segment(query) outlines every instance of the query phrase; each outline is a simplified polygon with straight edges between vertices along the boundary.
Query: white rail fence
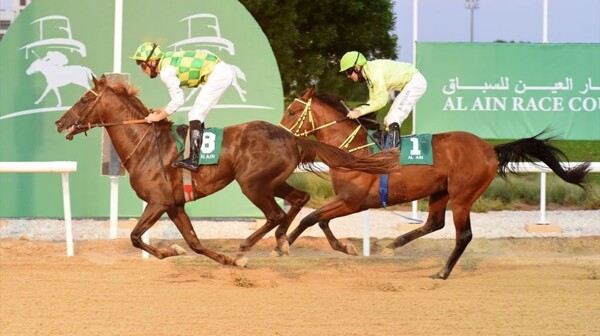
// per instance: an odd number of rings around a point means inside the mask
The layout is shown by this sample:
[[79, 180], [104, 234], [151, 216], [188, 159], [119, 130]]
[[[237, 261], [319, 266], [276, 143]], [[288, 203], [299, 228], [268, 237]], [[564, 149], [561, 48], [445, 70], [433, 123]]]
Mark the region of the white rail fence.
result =
[[69, 161], [52, 161], [48, 162], [0, 162], [0, 173], [62, 173], [63, 204], [65, 223], [65, 238], [66, 242], [67, 256], [74, 256], [73, 236], [70, 196], [69, 177], [68, 173], [77, 172], [77, 162]]
[[[70, 200], [69, 173], [77, 172], [77, 162], [69, 161], [51, 161], [49, 162], [0, 162], [0, 173], [62, 173], [63, 202], [65, 223], [65, 238], [66, 242], [67, 256], [74, 256], [72, 221]], [[546, 173], [553, 172], [542, 163], [524, 163], [518, 164], [510, 163], [510, 168], [517, 172], [540, 173], [540, 218], [538, 224], [547, 224], [546, 217]], [[369, 255], [369, 244], [370, 232], [368, 211], [364, 211], [363, 248], [365, 257]], [[593, 162], [590, 166], [590, 171], [594, 173], [600, 173], [600, 162]], [[413, 218], [418, 218], [417, 201], [412, 201]], [[324, 172], [329, 172], [329, 167], [321, 163], [316, 164], [318, 169]], [[579, 162], [562, 163], [568, 167], [573, 167], [581, 163]], [[116, 231], [111, 222], [111, 239]], [[112, 201], [111, 203], [111, 215], [114, 211]], [[148, 241], [150, 237], [144, 236], [144, 241]], [[305, 172], [297, 168], [295, 172]], [[149, 256], [142, 254], [146, 258]]]

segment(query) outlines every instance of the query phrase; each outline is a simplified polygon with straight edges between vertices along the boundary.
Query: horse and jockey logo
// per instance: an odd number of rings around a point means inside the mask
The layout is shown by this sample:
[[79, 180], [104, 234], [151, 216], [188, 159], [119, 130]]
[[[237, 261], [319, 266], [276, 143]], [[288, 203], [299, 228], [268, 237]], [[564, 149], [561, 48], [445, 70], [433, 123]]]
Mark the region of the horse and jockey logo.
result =
[[[175, 51], [185, 49], [184, 46], [188, 46], [204, 48], [212, 48], [216, 49], [220, 52], [225, 51], [232, 56], [235, 55], [235, 47], [233, 42], [221, 36], [221, 34], [218, 17], [212, 14], [204, 13], [199, 13], [184, 18], [179, 21], [186, 22], [188, 29], [187, 38], [176, 42], [168, 46]], [[246, 75], [237, 65], [230, 64], [234, 71], [234, 79], [232, 85], [236, 90], [242, 102], [246, 102], [246, 91], [242, 89], [238, 81], [238, 78], [246, 81]], [[186, 102], [190, 100], [201, 88], [196, 86], [186, 98]], [[197, 23], [194, 27], [196, 33], [193, 36], [192, 31], [193, 23]]]
[[38, 72], [42, 73], [46, 80], [47, 84], [46, 88], [40, 97], [34, 104], [39, 104], [51, 90], [55, 93], [58, 102], [57, 106], [62, 106], [62, 100], [58, 89], [69, 84], [75, 84], [80, 86], [87, 90], [91, 89], [89, 83], [92, 79], [93, 72], [87, 67], [76, 65], [68, 65], [68, 58], [62, 53], [55, 51], [48, 51], [45, 57], [37, 59], [32, 63], [26, 71], [27, 76]]
[[[32, 20], [30, 24], [35, 27], [36, 34], [34, 39], [25, 44], [15, 46], [22, 56], [24, 66], [18, 71], [31, 80], [32, 90], [31, 102], [21, 109], [0, 115], [0, 121], [20, 116], [66, 110], [71, 102], [72, 95], [90, 89], [94, 73], [89, 65], [97, 61], [89, 58], [85, 40], [85, 34], [80, 34], [84, 39], [77, 39], [76, 33], [82, 28], [73, 26], [69, 17], [61, 15], [46, 15]], [[221, 58], [230, 56], [229, 64], [234, 72], [232, 87], [235, 93], [230, 100], [242, 102], [238, 104], [233, 103], [223, 104], [220, 108], [273, 110], [271, 106], [248, 104], [248, 93], [243, 82], [247, 82], [247, 75], [239, 66], [232, 64], [238, 61], [235, 43], [221, 34], [221, 28], [218, 16], [208, 13], [198, 13], [182, 17], [179, 22], [187, 27], [184, 34], [173, 33], [175, 42], [167, 47], [172, 50], [195, 49], [218, 53]], [[187, 111], [191, 109], [192, 101], [203, 87], [196, 87], [187, 93], [185, 98], [186, 104], [179, 111]], [[180, 26], [177, 30], [182, 31]]]
[[[93, 73], [89, 68], [78, 65], [68, 65], [69, 61], [68, 57], [61, 52], [50, 50], [54, 49], [68, 50], [72, 54], [76, 52], [84, 58], [86, 55], [86, 48], [84, 44], [77, 40], [73, 39], [70, 22], [67, 17], [59, 15], [52, 15], [43, 17], [32, 22], [39, 25], [39, 40], [30, 43], [20, 48], [20, 50], [25, 50], [25, 59], [29, 59], [30, 52], [38, 58], [32, 62], [25, 73], [30, 76], [36, 73], [41, 73], [45, 78], [47, 85], [40, 97], [33, 104], [38, 105], [52, 90], [57, 98], [57, 107], [62, 106], [62, 101], [59, 89], [60, 88], [70, 84], [75, 84], [80, 86], [87, 90], [89, 89]], [[42, 47], [46, 49], [50, 49], [42, 59], [34, 50]]]

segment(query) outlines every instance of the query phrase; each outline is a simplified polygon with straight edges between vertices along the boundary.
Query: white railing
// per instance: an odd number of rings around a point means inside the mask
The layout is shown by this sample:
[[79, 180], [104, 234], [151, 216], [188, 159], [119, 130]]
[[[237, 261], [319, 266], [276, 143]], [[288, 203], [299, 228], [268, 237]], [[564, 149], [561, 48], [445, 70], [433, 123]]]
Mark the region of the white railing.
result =
[[[540, 218], [538, 224], [549, 224], [546, 220], [546, 174], [553, 171], [543, 163], [539, 162], [535, 163], [511, 163], [507, 166], [514, 171], [520, 173], [540, 173]], [[370, 228], [368, 211], [364, 211], [363, 232], [363, 256], [370, 256]], [[592, 162], [590, 165], [590, 172], [595, 173], [600, 173], [600, 162]], [[417, 202], [416, 200], [412, 202], [412, 218], [418, 220], [418, 211]], [[324, 172], [329, 172], [329, 167], [323, 163], [315, 163], [316, 168]], [[562, 165], [569, 168], [579, 165], [582, 162], [561, 162]], [[294, 172], [305, 172], [304, 170], [297, 168]]]
[[[71, 210], [69, 180], [68, 174], [77, 171], [77, 162], [67, 161], [52, 161], [50, 162], [0, 162], [0, 173], [24, 173], [53, 172], [62, 173], [63, 203], [64, 208], [66, 245], [68, 256], [74, 256]], [[552, 171], [542, 163], [524, 163], [516, 164], [512, 163], [508, 166], [517, 172], [540, 173], [540, 219], [538, 224], [547, 224], [546, 219], [546, 174]], [[369, 256], [369, 223], [368, 212], [365, 212], [363, 246], [364, 255]], [[593, 162], [590, 166], [590, 171], [594, 173], [600, 173], [600, 162]], [[314, 165], [320, 170], [324, 172], [329, 172], [329, 167], [321, 162]], [[413, 201], [413, 218], [418, 218], [417, 201]], [[579, 162], [572, 162], [568, 163], [561, 163], [567, 167], [573, 167], [581, 163]], [[295, 172], [304, 172], [304, 170], [296, 169]], [[144, 241], [150, 240], [146, 235]], [[147, 258], [147, 254], [142, 256]]]
[[69, 161], [52, 161], [50, 162], [0, 162], [0, 172], [5, 173], [28, 173], [51, 172], [62, 173], [63, 202], [65, 221], [65, 238], [66, 242], [67, 256], [74, 256], [73, 237], [70, 196], [69, 179], [68, 174], [77, 170], [77, 162]]

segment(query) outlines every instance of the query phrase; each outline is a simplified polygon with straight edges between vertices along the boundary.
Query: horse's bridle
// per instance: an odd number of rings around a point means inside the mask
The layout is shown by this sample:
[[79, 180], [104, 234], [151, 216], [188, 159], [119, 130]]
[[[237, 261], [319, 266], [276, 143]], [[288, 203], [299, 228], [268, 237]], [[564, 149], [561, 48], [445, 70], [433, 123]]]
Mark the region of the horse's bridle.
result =
[[[101, 116], [99, 116], [101, 123], [92, 124], [90, 123], [84, 124], [77, 121], [73, 126], [77, 129], [84, 129], [89, 130], [96, 127], [104, 127], [120, 125], [125, 125], [142, 123], [146, 123], [145, 119], [132, 120], [120, 121], [122, 122], [104, 123], [102, 120]], [[104, 86], [98, 93], [91, 89], [87, 90], [95, 96], [94, 101], [91, 106], [88, 107], [83, 115], [86, 116], [90, 114], [94, 109], [102, 97], [104, 93], [108, 86]], [[134, 148], [131, 152], [122, 162], [123, 165], [125, 165], [137, 150], [140, 145], [149, 133], [149, 132], [152, 127], [148, 127], [146, 131], [137, 143]], [[87, 135], [86, 131], [83, 133]]]
[[[298, 120], [289, 128], [286, 127], [280, 123], [279, 125], [293, 134], [297, 136], [302, 136], [306, 137], [321, 129], [334, 125], [339, 122], [349, 119], [347, 116], [324, 124], [317, 127], [315, 127], [313, 113], [311, 108], [312, 98], [309, 98], [307, 102], [299, 98], [293, 100], [305, 106]], [[352, 142], [361, 128], [364, 126], [356, 119], [357, 125], [347, 138], [337, 148], [348, 150], [346, 151], [350, 152], [376, 145], [374, 142], [353, 148], [348, 148], [350, 143]], [[301, 131], [307, 117], [312, 129]]]

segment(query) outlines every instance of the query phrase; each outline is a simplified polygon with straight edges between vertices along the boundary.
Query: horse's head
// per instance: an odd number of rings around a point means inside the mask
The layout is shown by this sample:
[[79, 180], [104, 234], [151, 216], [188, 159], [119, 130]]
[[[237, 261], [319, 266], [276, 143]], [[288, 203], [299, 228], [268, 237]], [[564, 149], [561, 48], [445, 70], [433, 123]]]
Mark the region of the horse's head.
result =
[[314, 129], [314, 125], [311, 126], [310, 121], [313, 120], [311, 106], [312, 98], [315, 92], [315, 88], [312, 87], [303, 93], [301, 97], [296, 98], [286, 109], [280, 123], [281, 126], [296, 135], [306, 135]]
[[[348, 109], [344, 102], [340, 97], [328, 94], [316, 94], [314, 86], [302, 93], [301, 97], [297, 98], [289, 105], [285, 111], [282, 119], [280, 125], [296, 135], [308, 135], [313, 133], [320, 129], [340, 122], [347, 121], [346, 116]], [[355, 123], [350, 124], [355, 126]]]
[[101, 98], [108, 85], [106, 77], [103, 76], [98, 80], [93, 76], [94, 87], [82, 95], [80, 99], [55, 122], [58, 132], [62, 134], [62, 131], [67, 130], [66, 138], [71, 141], [74, 135], [81, 133], [89, 129], [87, 125], [91, 124], [100, 123], [101, 121], [98, 115], [98, 111], [94, 108]]
[[26, 74], [29, 75], [41, 71], [43, 61], [40, 59], [36, 59], [35, 61], [31, 63], [31, 64], [26, 71]]

